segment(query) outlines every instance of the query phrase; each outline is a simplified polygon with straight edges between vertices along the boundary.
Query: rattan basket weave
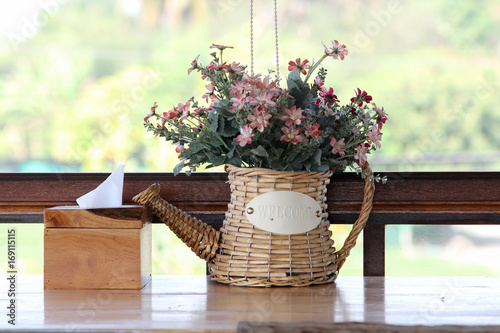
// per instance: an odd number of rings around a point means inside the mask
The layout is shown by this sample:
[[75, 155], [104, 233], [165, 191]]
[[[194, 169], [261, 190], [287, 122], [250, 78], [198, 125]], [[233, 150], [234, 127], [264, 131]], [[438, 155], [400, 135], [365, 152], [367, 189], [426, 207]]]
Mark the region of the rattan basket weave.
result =
[[[342, 248], [336, 252], [329, 228], [326, 199], [326, 193], [332, 172], [319, 173], [306, 171], [296, 172], [276, 171], [258, 168], [241, 168], [233, 166], [226, 166], [232, 195], [222, 228], [218, 231], [199, 220], [180, 210], [163, 200], [159, 195], [159, 185], [155, 184], [135, 197], [134, 201], [151, 207], [154, 213], [201, 258], [207, 261], [211, 278], [216, 281], [233, 285], [266, 287], [271, 286], [303, 286], [333, 282], [336, 278], [351, 249], [355, 246], [357, 237], [366, 224], [372, 205], [374, 185], [370, 177], [365, 179], [364, 198], [361, 212]], [[312, 197], [320, 206], [322, 210], [321, 221], [317, 227], [308, 232], [290, 235], [276, 234], [255, 227], [245, 216], [246, 205], [256, 196], [272, 191], [296, 191]], [[364, 168], [371, 172], [366, 162]]]

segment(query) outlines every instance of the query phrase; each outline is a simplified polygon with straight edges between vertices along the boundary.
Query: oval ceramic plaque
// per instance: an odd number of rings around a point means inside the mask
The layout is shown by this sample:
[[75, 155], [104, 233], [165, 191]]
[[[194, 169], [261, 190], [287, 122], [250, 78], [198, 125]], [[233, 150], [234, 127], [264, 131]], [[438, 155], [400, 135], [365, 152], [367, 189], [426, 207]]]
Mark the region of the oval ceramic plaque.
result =
[[305, 194], [289, 191], [274, 191], [257, 196], [248, 203], [245, 212], [247, 219], [255, 226], [266, 231], [281, 234], [294, 234], [303, 233], [312, 230], [320, 223], [322, 211], [320, 205], [312, 198]]

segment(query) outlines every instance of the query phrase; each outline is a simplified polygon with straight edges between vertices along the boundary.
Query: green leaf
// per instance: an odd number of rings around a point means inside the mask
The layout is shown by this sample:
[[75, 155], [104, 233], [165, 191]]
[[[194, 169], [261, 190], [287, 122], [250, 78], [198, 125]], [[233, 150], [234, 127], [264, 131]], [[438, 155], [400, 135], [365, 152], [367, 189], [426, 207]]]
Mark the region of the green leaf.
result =
[[284, 149], [282, 148], [278, 148], [274, 149], [274, 150], [276, 157], [277, 158], [279, 159], [283, 153], [284, 151]]
[[295, 164], [299, 163], [300, 164], [305, 161], [311, 157], [311, 154], [309, 154], [305, 152], [301, 153], [303, 154], [298, 154], [292, 157], [290, 160], [291, 163]]
[[224, 106], [219, 103], [213, 105], [212, 107], [213, 109], [214, 110], [219, 114], [227, 118], [227, 119], [231, 119], [235, 118], [236, 113], [231, 112], [227, 106]]
[[217, 132], [219, 125], [218, 119], [218, 115], [216, 112], [212, 111], [213, 112], [209, 112], [207, 116], [207, 120], [209, 124], [208, 128], [213, 132]]
[[300, 108], [305, 109], [310, 105], [313, 95], [310, 88], [308, 84], [303, 82], [297, 69], [294, 69], [289, 75], [287, 79], [287, 84], [290, 95], [296, 100], [295, 105]]
[[217, 119], [218, 125], [217, 133], [222, 135], [222, 132], [223, 134], [225, 128], [225, 124], [223, 116], [219, 115], [217, 115]]
[[189, 152], [192, 154], [202, 151], [204, 148], [205, 150], [205, 145], [202, 144], [197, 142], [193, 142], [189, 144]]
[[173, 170], [174, 175], [178, 175], [182, 170], [185, 166], [185, 161], [184, 159], [176, 165]]
[[225, 157], [225, 156], [216, 155], [212, 153], [207, 153], [207, 155], [210, 160], [210, 161], [214, 166], [218, 166], [224, 164], [226, 158]]
[[271, 161], [269, 164], [270, 168], [274, 169], [275, 170], [282, 170], [284, 169], [283, 162], [279, 159], [278, 159]]
[[330, 168], [329, 166], [325, 164], [325, 165], [320, 166], [314, 169], [314, 171], [319, 172], [325, 172], [329, 170]]
[[321, 166], [321, 161], [322, 153], [321, 149], [316, 149], [316, 150], [313, 155], [313, 159], [315, 163], [319, 166]]
[[234, 120], [230, 122], [228, 121], [230, 120], [224, 120], [223, 118], [224, 123], [223, 130], [220, 134], [225, 137], [232, 137], [239, 133], [239, 125]]
[[257, 148], [251, 149], [251, 152], [258, 156], [261, 156], [267, 158], [269, 157], [268, 153], [265, 148], [261, 145], [260, 144]]
[[234, 156], [234, 157], [231, 158], [226, 160], [225, 164], [230, 164], [234, 165], [238, 167], [241, 167], [242, 163], [242, 159], [239, 157]]
[[300, 77], [300, 73], [299, 73], [297, 68], [296, 68], [288, 75], [287, 79], [287, 83], [288, 89], [289, 91], [294, 88], [296, 88], [300, 90], [300, 83], [303, 83]]

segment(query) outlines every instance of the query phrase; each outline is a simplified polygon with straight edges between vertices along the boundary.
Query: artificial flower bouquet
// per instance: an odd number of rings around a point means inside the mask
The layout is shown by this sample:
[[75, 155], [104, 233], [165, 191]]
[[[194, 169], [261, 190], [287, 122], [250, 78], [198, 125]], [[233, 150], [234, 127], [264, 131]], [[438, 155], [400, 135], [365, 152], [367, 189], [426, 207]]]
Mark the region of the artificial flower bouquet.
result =
[[[388, 118], [383, 107], [379, 107], [372, 101], [372, 97], [358, 88], [348, 103], [342, 105], [335, 93], [334, 89], [325, 85], [326, 70], [318, 67], [325, 58], [344, 59], [348, 52], [345, 46], [334, 40], [331, 48], [324, 45], [324, 53], [318, 61], [311, 63], [307, 60], [290, 61], [288, 68], [290, 72], [286, 80], [287, 88], [281, 87], [279, 78], [271, 78], [272, 71], [267, 75], [249, 73], [246, 67], [235, 62], [229, 63], [222, 56], [232, 47], [214, 44], [210, 47], [219, 51], [211, 54], [213, 60], [205, 67], [198, 62], [198, 55], [187, 72], [199, 71], [203, 80], [207, 80], [206, 93], [201, 97], [207, 104], [203, 106], [193, 98], [184, 103], [180, 103], [169, 111], [158, 113], [156, 102], [144, 120], [146, 129], [176, 145], [180, 161], [173, 170], [176, 175], [187, 166], [187, 173], [193, 171], [203, 163], [209, 167], [230, 164], [242, 167], [268, 168], [280, 171], [298, 171], [307, 170], [321, 172], [329, 170], [343, 171], [347, 166], [359, 172], [367, 159], [367, 154], [379, 148], [382, 135], [381, 129]], [[311, 80], [316, 69], [318, 74]]]

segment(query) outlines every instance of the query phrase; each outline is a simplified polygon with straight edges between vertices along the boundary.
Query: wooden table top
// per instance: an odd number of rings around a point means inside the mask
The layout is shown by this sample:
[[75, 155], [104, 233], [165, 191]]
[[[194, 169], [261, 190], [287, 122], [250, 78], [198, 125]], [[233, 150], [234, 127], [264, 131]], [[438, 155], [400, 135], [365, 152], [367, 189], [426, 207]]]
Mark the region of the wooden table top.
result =
[[0, 330], [30, 330], [63, 331], [77, 330], [94, 331], [114, 330], [127, 331], [138, 330], [145, 331], [174, 329], [181, 330], [218, 330], [235, 331], [239, 321], [280, 322], [307, 322], [330, 323], [358, 322], [403, 325], [500, 325], [500, 277], [339, 277], [336, 283], [326, 285], [307, 287], [255, 288], [229, 286], [210, 281], [206, 276], [153, 276], [152, 281], [140, 291], [124, 290], [43, 290], [43, 275], [16, 275], [16, 311], [15, 326], [9, 324], [6, 307], [11, 299], [8, 295], [7, 275], [1, 277], [3, 289], [0, 295], [1, 313]]

